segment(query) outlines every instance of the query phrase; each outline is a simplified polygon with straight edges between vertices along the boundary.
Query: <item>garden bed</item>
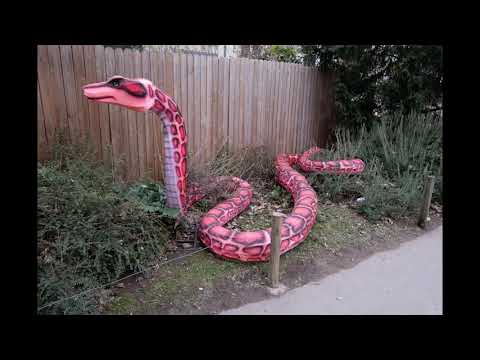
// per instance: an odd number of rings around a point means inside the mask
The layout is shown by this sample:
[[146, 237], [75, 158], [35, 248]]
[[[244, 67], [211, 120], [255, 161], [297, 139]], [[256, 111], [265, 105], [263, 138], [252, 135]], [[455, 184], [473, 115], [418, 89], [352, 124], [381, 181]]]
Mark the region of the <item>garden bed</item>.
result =
[[[103, 314], [216, 314], [224, 310], [236, 307], [270, 297], [267, 288], [269, 284], [269, 263], [244, 263], [222, 259], [213, 254], [208, 249], [160, 267], [152, 273], [148, 279], [143, 276], [129, 279], [109, 292], [108, 304], [104, 308]], [[340, 270], [351, 267], [376, 252], [397, 247], [403, 242], [414, 238], [426, 232], [416, 226], [414, 217], [407, 217], [394, 221], [386, 218], [376, 222], [370, 222], [358, 214], [355, 202], [333, 203], [328, 201], [319, 205], [317, 221], [308, 238], [298, 246], [281, 257], [280, 270], [281, 282], [289, 288], [294, 288]], [[261, 181], [255, 181], [250, 183], [254, 189], [254, 197], [251, 207], [229, 224], [231, 228], [246, 230], [258, 229], [269, 226], [272, 211], [283, 211], [287, 213], [291, 208], [290, 195]], [[441, 214], [433, 211], [427, 230], [432, 229], [442, 223]], [[178, 247], [169, 254], [170, 259], [194, 253], [195, 249], [186, 250]]]
[[[53, 160], [38, 166], [38, 280], [40, 313], [69, 314], [211, 314], [267, 297], [269, 263], [242, 263], [219, 258], [208, 251], [190, 248], [195, 240], [195, 227], [201, 216], [228, 195], [218, 188], [205, 199], [196, 203], [188, 213], [188, 221], [177, 221], [177, 213], [165, 207], [165, 194], [161, 185], [147, 180], [129, 184], [117, 180], [116, 167], [110, 168], [95, 161], [95, 154], [84, 153], [75, 147], [61, 145]], [[298, 246], [281, 257], [281, 280], [287, 287], [292, 288], [344, 268], [352, 266], [376, 251], [392, 248], [423, 233], [415, 224], [423, 191], [423, 180], [426, 175], [436, 175], [429, 229], [441, 224], [442, 184], [441, 123], [430, 118], [414, 115], [404, 118], [388, 118], [368, 130], [364, 129], [354, 136], [348, 130], [337, 129], [335, 143], [321, 155], [326, 159], [362, 158], [366, 163], [366, 170], [360, 175], [347, 176], [310, 173], [306, 176], [319, 197], [317, 222], [308, 237]], [[202, 164], [200, 168], [190, 168], [189, 181], [207, 179], [212, 176], [235, 176], [249, 181], [254, 191], [251, 206], [226, 226], [245, 231], [270, 227], [272, 212], [278, 211], [288, 214], [292, 208], [291, 195], [274, 182], [274, 159], [264, 148], [249, 148], [234, 154], [221, 150], [210, 164]], [[113, 281], [117, 284], [80, 296], [75, 295]], [[185, 255], [181, 260], [164, 263]], [[126, 275], [131, 277], [123, 281], [117, 281]]]

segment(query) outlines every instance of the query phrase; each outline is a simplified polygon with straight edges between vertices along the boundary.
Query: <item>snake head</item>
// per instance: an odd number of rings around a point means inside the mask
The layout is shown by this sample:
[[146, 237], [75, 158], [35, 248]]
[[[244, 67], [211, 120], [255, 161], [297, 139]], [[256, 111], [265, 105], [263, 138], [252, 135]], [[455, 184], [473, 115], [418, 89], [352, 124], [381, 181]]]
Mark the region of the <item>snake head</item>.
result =
[[118, 105], [139, 112], [146, 112], [154, 105], [154, 87], [151, 81], [144, 79], [131, 79], [120, 76], [114, 76], [104, 82], [94, 83], [83, 86], [83, 93], [88, 99], [99, 103], [104, 103]]

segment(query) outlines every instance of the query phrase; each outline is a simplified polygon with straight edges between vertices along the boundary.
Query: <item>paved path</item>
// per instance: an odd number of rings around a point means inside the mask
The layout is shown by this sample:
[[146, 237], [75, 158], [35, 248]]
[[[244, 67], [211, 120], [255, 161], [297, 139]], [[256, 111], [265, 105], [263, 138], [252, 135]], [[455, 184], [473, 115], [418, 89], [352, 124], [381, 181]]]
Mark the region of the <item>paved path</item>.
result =
[[306, 314], [339, 315], [347, 314], [392, 315], [442, 314], [442, 226], [414, 240], [404, 243], [398, 249], [375, 254], [352, 268], [335, 273], [320, 280], [289, 291], [280, 297], [246, 305], [239, 308], [226, 311], [220, 315], [247, 314]]

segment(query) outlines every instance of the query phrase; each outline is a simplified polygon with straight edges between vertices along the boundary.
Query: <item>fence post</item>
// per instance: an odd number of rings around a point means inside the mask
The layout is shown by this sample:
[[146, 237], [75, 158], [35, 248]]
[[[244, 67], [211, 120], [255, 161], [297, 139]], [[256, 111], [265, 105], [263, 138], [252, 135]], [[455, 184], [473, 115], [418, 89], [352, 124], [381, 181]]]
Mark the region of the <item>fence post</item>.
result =
[[418, 223], [417, 223], [420, 227], [425, 228], [426, 220], [429, 214], [429, 209], [431, 204], [432, 192], [433, 194], [434, 181], [435, 177], [433, 176], [427, 176], [425, 180], [425, 185], [424, 192], [423, 201], [418, 221]]
[[280, 254], [281, 229], [283, 214], [277, 212], [273, 212], [273, 217], [271, 237], [271, 250], [270, 254], [271, 270], [271, 282], [272, 288], [278, 288], [279, 284], [279, 276]]

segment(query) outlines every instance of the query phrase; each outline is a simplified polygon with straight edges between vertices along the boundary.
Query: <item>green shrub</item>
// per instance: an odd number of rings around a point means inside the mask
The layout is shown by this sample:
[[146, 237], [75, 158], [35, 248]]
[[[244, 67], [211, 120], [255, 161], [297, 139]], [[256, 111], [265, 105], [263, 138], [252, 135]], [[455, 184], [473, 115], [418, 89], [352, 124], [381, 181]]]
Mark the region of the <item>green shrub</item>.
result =
[[411, 214], [417, 210], [422, 197], [424, 180], [426, 175], [436, 175], [436, 183], [434, 189], [433, 200], [442, 203], [442, 128], [441, 123], [430, 115], [412, 114], [408, 116], [397, 115], [385, 117], [368, 131], [364, 127], [354, 136], [348, 129], [338, 128], [335, 133], [336, 143], [322, 154], [322, 158], [326, 160], [333, 160], [353, 158], [362, 158], [367, 166], [361, 175], [343, 175], [323, 174], [311, 175], [314, 186], [321, 196], [334, 200], [353, 200], [362, 196], [366, 200], [359, 205], [359, 211], [371, 219], [377, 220], [383, 216], [388, 216], [393, 218]]
[[[161, 212], [163, 201], [163, 189], [157, 187], [155, 191], [145, 183], [129, 185], [114, 181], [115, 174], [112, 168], [97, 162], [93, 152], [88, 149], [73, 145], [61, 144], [55, 147], [53, 159], [37, 166], [38, 196], [37, 212], [38, 270], [38, 303], [39, 307], [51, 302], [70, 296], [118, 278], [126, 273], [143, 270], [158, 256], [164, 253], [164, 245], [171, 231], [171, 227], [164, 217], [169, 215]], [[93, 293], [44, 308], [40, 313], [59, 313], [68, 314], [96, 312], [96, 301]], [[157, 201], [151, 204], [146, 197], [139, 196], [139, 188], [144, 189], [144, 185], [150, 190], [150, 197], [156, 191]]]

